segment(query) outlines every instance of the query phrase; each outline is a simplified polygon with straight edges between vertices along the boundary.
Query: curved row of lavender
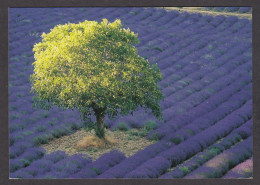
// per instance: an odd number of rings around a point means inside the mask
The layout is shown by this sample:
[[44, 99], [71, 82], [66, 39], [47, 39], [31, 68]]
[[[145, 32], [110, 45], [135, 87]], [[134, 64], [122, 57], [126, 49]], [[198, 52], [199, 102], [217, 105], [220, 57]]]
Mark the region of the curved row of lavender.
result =
[[[246, 19], [239, 19], [233, 16], [229, 17], [219, 16], [214, 17], [206, 15], [183, 13], [152, 8], [11, 8], [9, 16], [9, 100], [10, 178], [193, 178], [230, 177], [238, 170], [243, 171], [243, 163], [252, 157], [252, 42], [252, 22]], [[70, 156], [61, 151], [48, 154], [39, 146], [58, 137], [70, 134], [83, 127], [78, 111], [54, 109], [50, 111], [44, 111], [32, 107], [32, 96], [30, 90], [29, 76], [33, 71], [32, 64], [34, 60], [32, 50], [33, 45], [40, 40], [41, 32], [47, 32], [57, 24], [90, 20], [101, 21], [104, 17], [113, 22], [117, 18], [121, 19], [123, 24], [139, 35], [140, 42], [137, 47], [141, 56], [148, 58], [151, 63], [157, 63], [163, 75], [163, 79], [159, 84], [165, 98], [161, 103], [165, 122], [158, 122], [150, 112], [136, 111], [133, 116], [118, 117], [114, 120], [106, 120], [106, 127], [114, 130], [124, 122], [129, 129], [142, 127], [149, 121], [156, 121], [157, 126], [147, 135], [147, 139], [157, 139], [156, 143], [149, 146], [130, 157], [126, 158], [122, 152], [115, 150], [105, 154], [94, 162], [89, 156], [78, 154]], [[214, 165], [220, 161], [230, 161], [226, 164]], [[253, 173], [242, 176], [234, 175], [232, 177], [250, 177]], [[242, 151], [239, 156], [233, 157], [236, 151]]]

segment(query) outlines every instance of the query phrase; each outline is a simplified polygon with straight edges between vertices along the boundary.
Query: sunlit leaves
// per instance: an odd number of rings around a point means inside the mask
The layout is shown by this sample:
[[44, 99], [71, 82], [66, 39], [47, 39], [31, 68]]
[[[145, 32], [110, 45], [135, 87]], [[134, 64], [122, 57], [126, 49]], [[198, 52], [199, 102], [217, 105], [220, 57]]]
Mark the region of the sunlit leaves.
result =
[[137, 110], [140, 106], [146, 109], [151, 109], [153, 113], [156, 117], [160, 118], [161, 114], [161, 110], [159, 103], [163, 97], [156, 83], [162, 78], [159, 68], [155, 65], [151, 66], [147, 60], [139, 56], [136, 48], [133, 46], [139, 42], [136, 34], [127, 29], [123, 28], [120, 19], [110, 23], [105, 19], [100, 23], [93, 21], [86, 21], [76, 24], [70, 23], [63, 25], [57, 25], [48, 33], [43, 33], [41, 42], [34, 45], [33, 49], [35, 58], [34, 67], [34, 72], [31, 76], [32, 86], [32, 91], [41, 102], [46, 101], [50, 102], [54, 105], [64, 108], [76, 108], [83, 114], [89, 115], [94, 108], [101, 108], [105, 110], [107, 115], [111, 118], [115, 116], [119, 113], [124, 114]]

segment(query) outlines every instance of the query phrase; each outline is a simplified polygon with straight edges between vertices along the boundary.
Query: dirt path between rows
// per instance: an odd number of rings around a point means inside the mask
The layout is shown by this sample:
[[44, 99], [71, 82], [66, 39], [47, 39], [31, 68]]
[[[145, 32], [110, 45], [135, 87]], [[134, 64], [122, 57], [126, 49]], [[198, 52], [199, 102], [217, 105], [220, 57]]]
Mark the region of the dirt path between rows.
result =
[[187, 11], [185, 12], [193, 13], [197, 13], [208, 14], [214, 16], [220, 15], [229, 16], [236, 16], [240, 18], [246, 18], [250, 20], [252, 20], [252, 13], [241, 13], [225, 12], [220, 12], [212, 11], [202, 10], [203, 7], [185, 7], [181, 8], [175, 7], [157, 7], [159, 8], [163, 8], [167, 10], [176, 10], [182, 12]]

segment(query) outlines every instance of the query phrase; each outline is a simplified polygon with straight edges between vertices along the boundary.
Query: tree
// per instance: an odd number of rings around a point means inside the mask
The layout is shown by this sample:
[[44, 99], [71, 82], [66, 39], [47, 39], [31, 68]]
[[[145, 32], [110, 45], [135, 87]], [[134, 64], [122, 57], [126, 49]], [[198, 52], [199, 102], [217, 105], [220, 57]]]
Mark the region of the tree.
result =
[[111, 119], [119, 114], [124, 115], [131, 113], [141, 107], [146, 110], [150, 109], [156, 118], [162, 118], [161, 110], [159, 103], [163, 96], [156, 83], [162, 78], [159, 68], [155, 65], [150, 65], [147, 60], [138, 55], [138, 52], [134, 45], [139, 42], [136, 34], [127, 29], [123, 28], [120, 20], [109, 23], [107, 19], [103, 19], [103, 21], [99, 23], [95, 21], [85, 21], [77, 24], [71, 23], [55, 26], [48, 34], [42, 33], [42, 41], [34, 45], [33, 49], [35, 58], [34, 67], [34, 72], [31, 76], [32, 87], [31, 92], [35, 94], [34, 100], [35, 104], [45, 109], [50, 109], [53, 105], [59, 107], [66, 109], [78, 109], [83, 119], [85, 119], [94, 114], [96, 118], [96, 127], [95, 132], [98, 137], [104, 138], [104, 119], [106, 115]]

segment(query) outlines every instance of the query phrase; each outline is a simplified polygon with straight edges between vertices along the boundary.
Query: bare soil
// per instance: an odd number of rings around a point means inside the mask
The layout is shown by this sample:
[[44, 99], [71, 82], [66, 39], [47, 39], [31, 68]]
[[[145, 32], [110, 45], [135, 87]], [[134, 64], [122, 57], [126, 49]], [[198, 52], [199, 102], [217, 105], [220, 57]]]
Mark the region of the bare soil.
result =
[[175, 7], [157, 7], [159, 8], [163, 8], [170, 11], [171, 10], [176, 10], [181, 12], [185, 11], [191, 13], [197, 13], [208, 14], [214, 16], [220, 15], [229, 16], [236, 16], [240, 18], [246, 18], [250, 20], [252, 19], [252, 13], [240, 13], [228, 12], [224, 12], [210, 11], [201, 9], [204, 7], [181, 7], [183, 8]]
[[[78, 144], [84, 140], [82, 139], [88, 137], [90, 138], [94, 136], [94, 132], [87, 132], [83, 129], [82, 129], [70, 135], [65, 136], [52, 140], [47, 144], [40, 145], [45, 149], [47, 153], [51, 153], [60, 150], [65, 152], [69, 155], [79, 154], [80, 153], [87, 154], [91, 157], [93, 161], [95, 160], [105, 153], [109, 152], [116, 149], [124, 153], [127, 157], [131, 156], [140, 150], [142, 150], [152, 144], [156, 142], [148, 140], [144, 137], [135, 136], [131, 135], [127, 132], [117, 130], [117, 131], [106, 130], [106, 134], [108, 138], [114, 141], [112, 142], [106, 142], [103, 146], [95, 147], [91, 146], [86, 148], [80, 148]], [[137, 129], [131, 129], [137, 131]]]

